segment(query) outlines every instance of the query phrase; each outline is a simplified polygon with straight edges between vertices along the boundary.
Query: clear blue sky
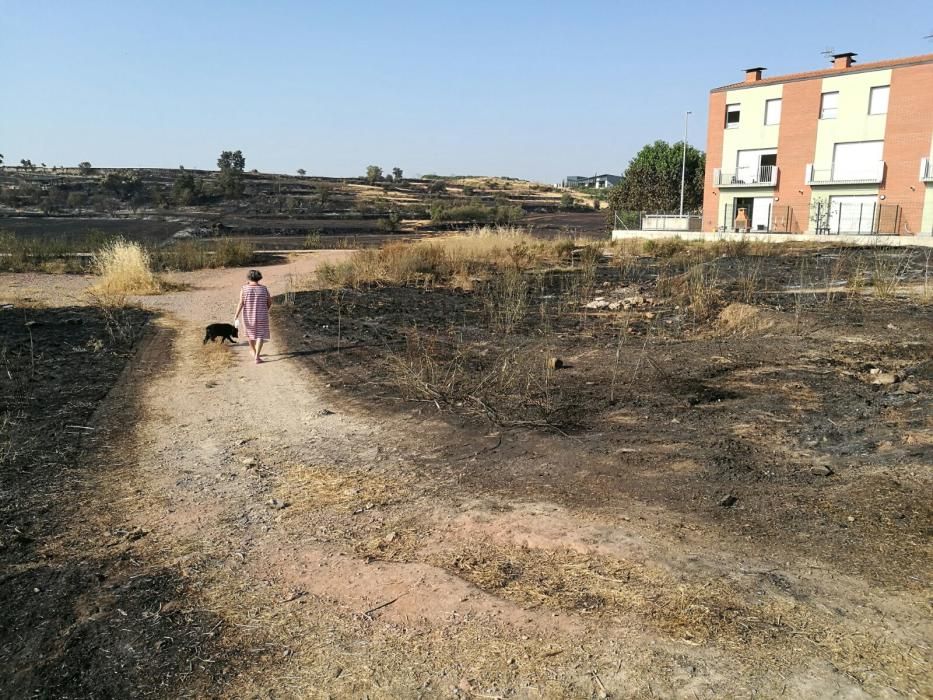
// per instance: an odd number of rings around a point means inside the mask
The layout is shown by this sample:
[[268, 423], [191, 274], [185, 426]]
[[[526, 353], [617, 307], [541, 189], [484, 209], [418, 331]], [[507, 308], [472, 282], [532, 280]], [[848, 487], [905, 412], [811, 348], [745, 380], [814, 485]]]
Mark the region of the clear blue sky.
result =
[[933, 4], [928, 0], [764, 3], [556, 1], [284, 1], [0, 0], [0, 149], [9, 164], [27, 157], [37, 163], [73, 165], [84, 159], [101, 166], [214, 167], [221, 149], [243, 149], [249, 169], [342, 176], [362, 174], [369, 163], [403, 168], [407, 174], [502, 174], [556, 183], [567, 174], [619, 173], [644, 142], [681, 139], [684, 110], [692, 110], [690, 142], [704, 147], [708, 89], [742, 79], [745, 66], [764, 65], [772, 75], [827, 66], [821, 50], [856, 51], [864, 61], [933, 52]]

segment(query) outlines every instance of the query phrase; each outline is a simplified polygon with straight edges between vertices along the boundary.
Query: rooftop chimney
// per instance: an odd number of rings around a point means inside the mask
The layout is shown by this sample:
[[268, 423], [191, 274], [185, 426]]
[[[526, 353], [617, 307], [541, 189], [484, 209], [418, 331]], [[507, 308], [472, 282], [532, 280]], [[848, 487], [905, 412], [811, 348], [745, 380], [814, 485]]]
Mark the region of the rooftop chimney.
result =
[[845, 69], [851, 67], [856, 62], [854, 58], [857, 54], [849, 52], [849, 53], [834, 54], [832, 57], [833, 61], [833, 67], [837, 69]]
[[747, 68], [745, 71], [746, 75], [745, 80], [746, 83], [752, 83], [760, 81], [762, 78], [762, 72], [767, 69], [763, 67], [755, 67], [751, 68]]

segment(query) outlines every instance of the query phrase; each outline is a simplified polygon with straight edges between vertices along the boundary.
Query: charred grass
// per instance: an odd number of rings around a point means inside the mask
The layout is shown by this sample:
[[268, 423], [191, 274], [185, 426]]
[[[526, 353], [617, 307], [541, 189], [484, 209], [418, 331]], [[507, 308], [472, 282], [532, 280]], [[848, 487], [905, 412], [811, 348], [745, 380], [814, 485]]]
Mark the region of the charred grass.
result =
[[85, 525], [76, 515], [90, 471], [107, 469], [104, 465], [88, 466], [87, 450], [106, 439], [91, 419], [128, 361], [150, 315], [138, 309], [123, 309], [119, 318], [92, 307], [0, 309], [3, 337], [0, 341], [0, 502], [0, 590], [0, 687], [5, 697], [129, 695], [184, 679], [197, 686], [202, 673], [186, 668], [194, 645], [206, 650], [204, 634], [215, 622], [201, 612], [164, 609], [158, 603], [187, 596], [186, 586], [171, 569], [150, 568], [141, 573], [132, 551], [137, 533], [107, 532], [107, 543], [97, 546], [101, 533], [96, 532], [77, 547], [60, 547]]
[[[532, 460], [512, 459], [499, 471], [465, 472], [465, 485], [525, 494], [527, 479], [569, 504], [591, 507], [609, 506], [615, 490], [701, 517], [713, 527], [788, 546], [780, 533], [792, 528], [799, 548], [914, 589], [926, 570], [915, 549], [932, 514], [921, 493], [932, 478], [925, 467], [929, 431], [931, 305], [916, 291], [925, 278], [925, 257], [911, 249], [776, 247], [739, 242], [718, 248], [674, 243], [660, 247], [566, 245], [529, 258], [521, 241], [471, 268], [469, 289], [427, 266], [405, 282], [380, 274], [379, 280], [296, 295], [294, 306], [279, 311], [294, 350], [335, 389], [369, 409], [437, 418], [478, 435], [491, 424], [512, 431], [532, 430], [554, 441], [540, 459], [567, 460], [541, 472]], [[897, 278], [894, 290], [878, 292], [880, 268]], [[753, 512], [716, 505], [732, 493]], [[573, 466], [582, 460], [602, 476], [596, 482]], [[833, 477], [813, 476], [819, 467], [830, 467]], [[669, 470], [671, 462], [694, 465], [687, 470]], [[882, 547], [885, 560], [875, 560], [872, 547]], [[843, 493], [846, 507], [829, 507]], [[898, 470], [912, 475], [907, 482], [897, 478]]]

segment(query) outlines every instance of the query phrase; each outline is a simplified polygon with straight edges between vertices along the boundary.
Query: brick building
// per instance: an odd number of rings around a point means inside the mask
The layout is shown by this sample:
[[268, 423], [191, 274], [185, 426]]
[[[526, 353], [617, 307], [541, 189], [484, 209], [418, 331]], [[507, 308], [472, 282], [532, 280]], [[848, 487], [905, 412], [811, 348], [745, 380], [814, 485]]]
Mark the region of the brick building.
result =
[[933, 54], [861, 64], [856, 63], [853, 52], [835, 55], [831, 69], [766, 78], [761, 67], [747, 69], [745, 81], [713, 89], [710, 93], [703, 231], [768, 231], [794, 233], [871, 233], [908, 235], [933, 234]]

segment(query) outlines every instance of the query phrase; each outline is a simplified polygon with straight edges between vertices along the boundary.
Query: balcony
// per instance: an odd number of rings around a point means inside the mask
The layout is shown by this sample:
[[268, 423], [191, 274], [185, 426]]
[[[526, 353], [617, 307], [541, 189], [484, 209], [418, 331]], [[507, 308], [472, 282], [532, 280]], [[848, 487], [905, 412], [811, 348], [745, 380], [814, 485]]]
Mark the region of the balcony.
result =
[[816, 169], [812, 163], [806, 166], [806, 184], [812, 186], [879, 184], [884, 181], [885, 165], [884, 160], [862, 165], [857, 168], [849, 167], [844, 170], [835, 167], [827, 169]]
[[927, 158], [921, 159], [920, 180], [923, 182], [933, 184], [933, 159]]
[[774, 165], [767, 165], [754, 168], [740, 169], [739, 173], [726, 173], [714, 168], [714, 184], [722, 188], [733, 187], [772, 187], [776, 185], [778, 176], [778, 167]]

